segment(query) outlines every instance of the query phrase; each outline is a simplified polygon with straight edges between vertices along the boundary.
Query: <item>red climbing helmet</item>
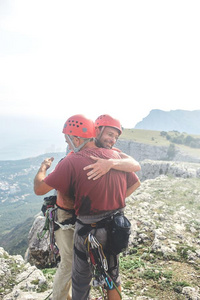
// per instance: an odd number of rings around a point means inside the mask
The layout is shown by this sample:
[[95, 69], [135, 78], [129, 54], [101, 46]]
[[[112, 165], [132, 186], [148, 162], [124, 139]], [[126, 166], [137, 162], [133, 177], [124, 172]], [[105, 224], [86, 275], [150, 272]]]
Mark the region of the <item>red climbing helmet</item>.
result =
[[78, 114], [73, 116], [69, 117], [65, 123], [62, 131], [64, 134], [71, 135], [83, 138], [91, 138], [95, 137], [95, 130], [94, 123], [92, 120], [88, 119], [83, 115]]
[[120, 120], [115, 119], [110, 116], [106, 114], [104, 115], [100, 115], [95, 121], [95, 127], [97, 127], [97, 128], [101, 126], [105, 127], [106, 126], [112, 127], [118, 129], [121, 135], [122, 131], [121, 125], [119, 121]]

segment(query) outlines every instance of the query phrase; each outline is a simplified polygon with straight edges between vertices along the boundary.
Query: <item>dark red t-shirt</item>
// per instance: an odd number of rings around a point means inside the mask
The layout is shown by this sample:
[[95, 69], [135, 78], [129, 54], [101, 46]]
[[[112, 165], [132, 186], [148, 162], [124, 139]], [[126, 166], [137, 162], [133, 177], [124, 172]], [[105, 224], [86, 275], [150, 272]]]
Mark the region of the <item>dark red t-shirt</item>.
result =
[[75, 153], [73, 153], [63, 159], [56, 167], [54, 171], [45, 178], [45, 183], [67, 196], [73, 196], [75, 201], [75, 209], [76, 215], [89, 215], [100, 214], [105, 212], [122, 208], [125, 206], [126, 189], [138, 181], [138, 177], [133, 173], [128, 173], [112, 169], [103, 176], [96, 180], [88, 180], [87, 174], [89, 170], [84, 171], [83, 168], [88, 165], [95, 162], [90, 157], [91, 155], [105, 159], [114, 158], [121, 159], [117, 152], [110, 149], [98, 148], [87, 148]]

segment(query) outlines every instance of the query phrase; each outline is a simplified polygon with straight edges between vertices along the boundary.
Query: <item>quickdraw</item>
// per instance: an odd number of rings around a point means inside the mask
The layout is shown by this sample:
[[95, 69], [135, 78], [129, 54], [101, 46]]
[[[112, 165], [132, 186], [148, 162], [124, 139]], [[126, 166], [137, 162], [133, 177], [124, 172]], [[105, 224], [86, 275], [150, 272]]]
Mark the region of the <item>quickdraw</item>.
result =
[[59, 252], [59, 250], [55, 242], [55, 233], [54, 235], [55, 229], [55, 222], [54, 224], [55, 216], [55, 212], [57, 208], [51, 208], [47, 210], [47, 218], [49, 221], [49, 230], [50, 244], [51, 256], [51, 260], [54, 262], [56, 262], [56, 258]]
[[63, 230], [73, 229], [74, 231], [75, 226], [76, 218], [74, 210], [67, 210], [68, 212], [72, 214], [73, 215], [69, 218], [61, 222], [61, 223], [57, 221], [56, 212], [56, 211], [59, 207], [56, 205], [56, 196], [50, 196], [44, 198], [44, 202], [42, 207], [41, 209], [45, 218], [45, 223], [41, 234], [37, 234], [38, 239], [42, 239], [47, 232], [48, 232], [49, 237], [50, 241], [50, 259], [52, 263], [56, 263], [56, 262], [58, 258], [59, 250], [56, 244], [55, 239], [55, 231], [59, 229], [60, 228]]
[[43, 238], [46, 233], [48, 232], [50, 240], [50, 247], [51, 255], [50, 257], [51, 261], [55, 263], [59, 252], [59, 250], [55, 242], [55, 234], [54, 236], [55, 228], [55, 222], [54, 224], [55, 216], [55, 212], [57, 208], [50, 207], [46, 209], [45, 215], [46, 217], [44, 226], [41, 234], [37, 234], [38, 239], [39, 239]]
[[103, 299], [107, 299], [107, 294], [106, 290], [115, 288], [118, 292], [120, 296], [120, 298], [122, 298], [121, 294], [115, 283], [111, 277], [108, 273], [108, 265], [106, 257], [103, 250], [102, 245], [101, 245], [93, 234], [89, 233], [85, 241], [87, 245], [87, 250], [89, 254], [89, 260], [91, 264], [92, 268], [93, 277], [94, 279], [92, 283], [93, 287], [99, 287], [101, 292], [102, 296]]

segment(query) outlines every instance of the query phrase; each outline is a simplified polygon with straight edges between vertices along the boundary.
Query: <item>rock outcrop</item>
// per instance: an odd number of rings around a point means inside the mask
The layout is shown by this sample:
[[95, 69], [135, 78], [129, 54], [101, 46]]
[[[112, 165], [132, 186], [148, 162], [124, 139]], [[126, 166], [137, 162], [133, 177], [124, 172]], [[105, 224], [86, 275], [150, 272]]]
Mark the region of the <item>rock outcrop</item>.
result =
[[[127, 140], [119, 139], [116, 144], [116, 148], [117, 147], [123, 152], [135, 158], [136, 160], [141, 162], [145, 159], [156, 160], [169, 160], [168, 152], [169, 148], [169, 147], [158, 145], [159, 146], [153, 145], [140, 143], [129, 140]], [[186, 153], [187, 152], [181, 152], [177, 147], [173, 158], [174, 159], [170, 158], [170, 160], [176, 161], [191, 162], [200, 163], [200, 157], [193, 156]]]
[[16, 300], [14, 299], [21, 300], [43, 300], [48, 297], [51, 293], [52, 288], [52, 284], [47, 282], [47, 280], [43, 274], [41, 270], [37, 269], [36, 266], [31, 266], [30, 263], [25, 263], [25, 262], [21, 255], [11, 256], [2, 248], [0, 248], [0, 299], [3, 300]]
[[200, 178], [200, 163], [196, 163], [168, 161], [159, 161], [145, 160], [140, 163], [141, 165], [141, 169], [142, 170], [137, 173], [141, 181], [143, 181], [147, 179], [154, 179], [159, 176], [162, 175], [167, 175], [175, 177], [188, 178]]

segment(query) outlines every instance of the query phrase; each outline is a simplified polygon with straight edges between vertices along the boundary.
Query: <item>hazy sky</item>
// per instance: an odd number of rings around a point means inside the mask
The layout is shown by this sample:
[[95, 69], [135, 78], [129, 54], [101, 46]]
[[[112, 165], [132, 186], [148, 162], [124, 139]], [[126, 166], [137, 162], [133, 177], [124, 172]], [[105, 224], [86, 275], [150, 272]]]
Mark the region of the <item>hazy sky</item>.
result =
[[124, 127], [133, 127], [153, 109], [171, 110], [178, 109], [195, 110], [200, 108], [200, 1], [168, 0], [121, 1], [71, 0], [0, 0], [0, 113], [53, 116], [66, 120], [71, 114], [82, 113], [93, 119], [103, 113], [108, 113], [120, 119]]

